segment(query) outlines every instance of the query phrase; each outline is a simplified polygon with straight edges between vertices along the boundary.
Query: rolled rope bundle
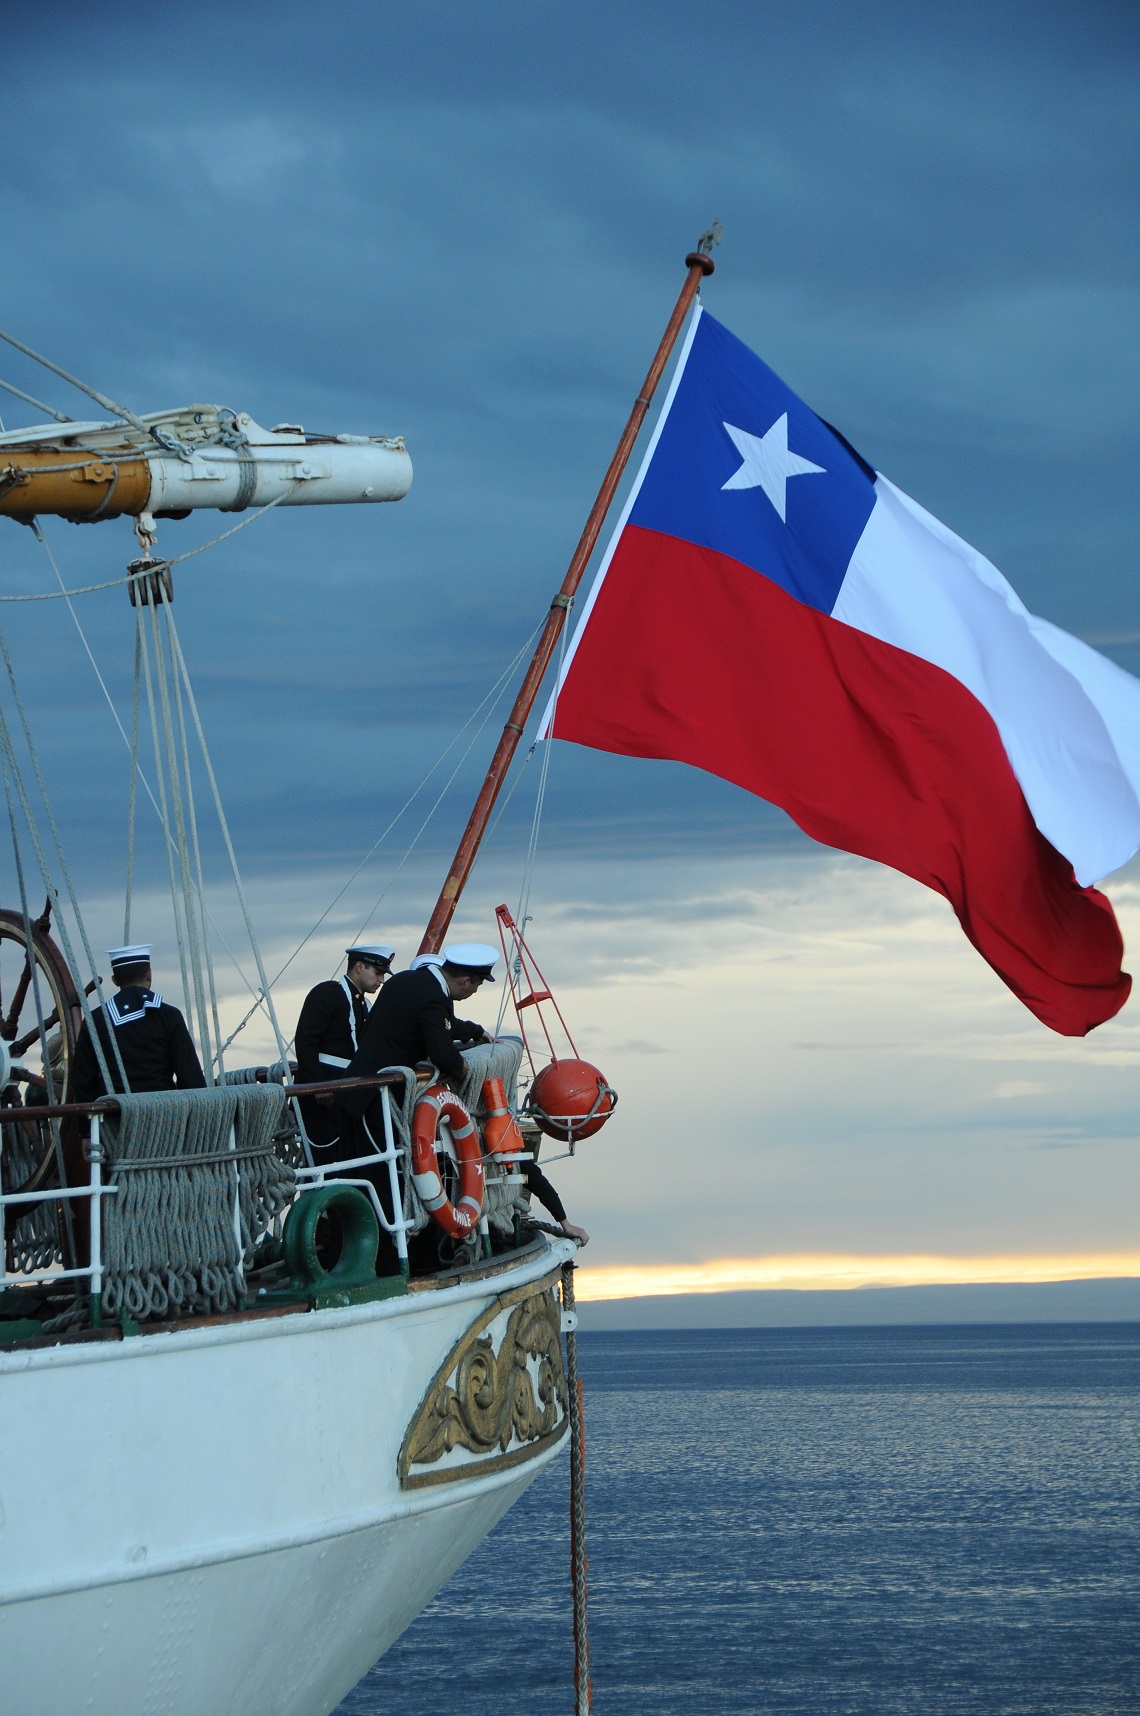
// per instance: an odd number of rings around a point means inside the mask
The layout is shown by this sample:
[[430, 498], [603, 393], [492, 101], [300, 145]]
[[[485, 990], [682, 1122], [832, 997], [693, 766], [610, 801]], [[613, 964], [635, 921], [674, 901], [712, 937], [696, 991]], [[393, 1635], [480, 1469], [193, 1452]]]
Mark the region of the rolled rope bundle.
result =
[[[61, 1259], [57, 1207], [45, 1200], [24, 1207], [25, 1212], [12, 1221], [8, 1234], [9, 1266], [17, 1272], [30, 1274], [49, 1268]], [[34, 1132], [28, 1122], [4, 1127], [0, 1148], [2, 1155], [2, 1184], [5, 1191], [18, 1191], [28, 1182], [40, 1164], [33, 1144]]]
[[[274, 1134], [283, 1120], [285, 1098], [280, 1086], [242, 1085], [210, 1089], [123, 1095], [119, 1118], [103, 1123], [107, 1179], [118, 1191], [103, 1204], [103, 1307], [107, 1314], [139, 1320], [191, 1312], [218, 1313], [238, 1307], [244, 1288], [243, 1267], [272, 1218], [291, 1202], [295, 1184], [294, 1170], [275, 1155]], [[241, 1238], [235, 1232], [235, 1203]]]
[[287, 1062], [279, 1060], [267, 1067], [253, 1066], [225, 1070], [220, 1076], [220, 1082], [225, 1085], [242, 1085], [263, 1082], [283, 1084], [291, 1081], [291, 1070]]
[[511, 1107], [515, 1107], [515, 1094], [523, 1050], [522, 1038], [509, 1036], [498, 1038], [490, 1044], [480, 1044], [461, 1052], [467, 1069], [460, 1095], [465, 1104], [472, 1113], [480, 1114], [483, 1085], [488, 1079], [502, 1079]]

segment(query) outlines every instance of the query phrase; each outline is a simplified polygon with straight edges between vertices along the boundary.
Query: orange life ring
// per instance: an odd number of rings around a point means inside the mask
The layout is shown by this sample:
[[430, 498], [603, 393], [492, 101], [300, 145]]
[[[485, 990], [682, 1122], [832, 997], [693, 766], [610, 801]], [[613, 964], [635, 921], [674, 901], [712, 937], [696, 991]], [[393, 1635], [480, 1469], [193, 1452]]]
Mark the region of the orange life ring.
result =
[[[425, 1207], [441, 1227], [452, 1237], [463, 1238], [477, 1225], [483, 1205], [484, 1177], [481, 1147], [475, 1122], [463, 1102], [443, 1084], [429, 1086], [419, 1100], [413, 1114], [411, 1144], [413, 1184]], [[460, 1194], [457, 1205], [453, 1205], [445, 1193], [439, 1171], [436, 1150], [436, 1135], [440, 1119], [448, 1122], [459, 1166]]]

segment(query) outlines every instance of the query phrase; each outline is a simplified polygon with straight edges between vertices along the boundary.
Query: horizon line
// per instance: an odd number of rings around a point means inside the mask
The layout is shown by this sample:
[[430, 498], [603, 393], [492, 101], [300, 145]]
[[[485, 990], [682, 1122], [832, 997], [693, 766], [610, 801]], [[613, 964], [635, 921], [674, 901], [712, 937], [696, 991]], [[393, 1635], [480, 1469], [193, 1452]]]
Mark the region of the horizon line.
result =
[[576, 1299], [587, 1302], [753, 1291], [851, 1291], [872, 1287], [987, 1285], [1024, 1285], [1091, 1280], [1140, 1278], [1140, 1251], [1099, 1253], [950, 1256], [934, 1254], [796, 1254], [716, 1259], [695, 1263], [578, 1266], [575, 1285]]

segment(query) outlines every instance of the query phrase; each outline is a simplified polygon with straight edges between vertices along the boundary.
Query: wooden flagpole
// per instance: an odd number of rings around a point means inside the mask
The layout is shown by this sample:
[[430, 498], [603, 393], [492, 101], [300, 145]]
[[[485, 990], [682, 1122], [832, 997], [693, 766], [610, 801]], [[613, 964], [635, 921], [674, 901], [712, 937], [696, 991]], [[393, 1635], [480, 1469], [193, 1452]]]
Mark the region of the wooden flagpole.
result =
[[716, 222], [685, 260], [688, 273], [664, 334], [608, 468], [562, 584], [552, 602], [548, 617], [420, 944], [420, 953], [438, 950], [448, 930], [461, 893], [469, 875], [494, 806], [549, 665], [569, 609], [596, 543], [658, 384], [702, 280], [715, 271], [710, 249], [720, 236]]

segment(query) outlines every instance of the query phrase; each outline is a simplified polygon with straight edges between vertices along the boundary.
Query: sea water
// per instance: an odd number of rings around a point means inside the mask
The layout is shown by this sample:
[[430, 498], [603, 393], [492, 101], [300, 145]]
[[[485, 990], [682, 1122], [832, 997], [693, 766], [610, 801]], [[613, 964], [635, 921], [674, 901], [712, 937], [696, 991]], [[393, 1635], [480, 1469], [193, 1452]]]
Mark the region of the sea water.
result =
[[[971, 1716], [1097, 1716], [1140, 1711], [1140, 1324], [584, 1333], [578, 1342], [586, 1397], [591, 1669], [597, 1716], [689, 1716], [706, 1712], [815, 1716], [967, 1713]], [[538, 1481], [340, 1709], [347, 1715], [542, 1716], [573, 1711], [566, 1458]]]

